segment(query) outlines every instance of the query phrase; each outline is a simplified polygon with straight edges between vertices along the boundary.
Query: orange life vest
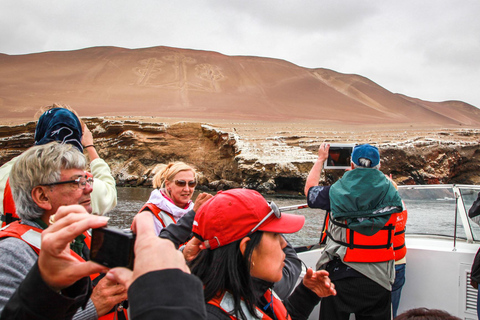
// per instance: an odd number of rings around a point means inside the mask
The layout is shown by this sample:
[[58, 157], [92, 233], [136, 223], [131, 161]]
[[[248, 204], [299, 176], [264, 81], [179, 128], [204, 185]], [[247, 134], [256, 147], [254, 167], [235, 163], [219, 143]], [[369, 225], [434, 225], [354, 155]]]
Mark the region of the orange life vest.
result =
[[397, 261], [402, 259], [406, 256], [407, 249], [405, 245], [405, 233], [407, 218], [407, 209], [403, 206], [404, 210], [402, 212], [397, 214], [397, 217], [393, 242], [394, 249], [395, 255], [395, 260]]
[[[288, 313], [282, 301], [273, 294], [272, 294], [271, 290], [267, 290], [267, 291], [264, 295], [265, 300], [270, 301], [269, 305], [271, 304], [275, 315], [278, 320], [292, 320]], [[226, 310], [227, 306], [230, 309], [233, 304], [233, 297], [230, 292], [225, 292], [224, 294], [214, 298], [207, 303], [213, 305], [222, 310], [229, 315], [230, 319], [234, 320], [239, 319], [230, 313], [233, 310]], [[253, 318], [259, 318], [263, 320], [273, 320], [264, 311], [257, 307], [256, 308], [256, 315], [254, 316], [251, 315], [246, 308], [242, 308], [243, 311], [247, 316], [248, 319]], [[248, 317], [249, 315], [252, 317]]]
[[7, 180], [4, 191], [3, 204], [3, 216], [1, 217], [2, 223], [2, 227], [14, 221], [19, 220], [19, 218], [17, 214], [16, 213], [16, 209], [12, 194], [10, 185], [9, 183], [9, 179], [7, 179]]
[[[18, 239], [22, 240], [26, 243], [39, 255], [41, 248], [41, 234], [43, 230], [39, 228], [20, 223], [19, 221], [16, 221], [3, 228], [0, 231], [0, 238], [10, 237], [14, 237]], [[102, 316], [98, 319], [107, 320], [120, 319], [121, 314], [117, 313], [117, 308], [115, 308], [115, 311]], [[90, 250], [91, 241], [91, 237], [88, 232], [84, 232], [83, 234], [85, 237], [84, 242]], [[85, 261], [82, 257], [72, 250], [70, 250], [70, 254], [74, 257], [79, 261], [83, 262]], [[125, 308], [122, 312], [124, 316], [124, 319], [129, 319]], [[89, 277], [93, 280], [99, 276], [99, 274], [93, 274]]]
[[163, 227], [164, 228], [170, 224], [175, 222], [175, 225], [177, 221], [173, 215], [167, 212], [162, 210], [152, 203], [146, 203], [139, 211], [138, 213], [145, 211], [148, 207], [148, 210], [152, 212], [155, 216], [161, 223]]
[[[393, 240], [397, 215], [396, 213], [392, 214], [390, 218], [386, 223], [383, 228], [373, 235], [369, 236], [363, 235], [353, 230], [348, 228], [346, 222], [344, 223], [331, 219], [329, 211], [327, 214], [324, 225], [324, 229], [322, 233], [322, 244], [326, 239], [326, 237], [347, 248], [343, 261], [348, 262], [363, 262], [367, 263], [372, 262], [382, 262], [396, 259], [393, 247]], [[329, 229], [332, 224], [338, 227], [346, 229], [346, 239], [335, 239], [330, 232]]]

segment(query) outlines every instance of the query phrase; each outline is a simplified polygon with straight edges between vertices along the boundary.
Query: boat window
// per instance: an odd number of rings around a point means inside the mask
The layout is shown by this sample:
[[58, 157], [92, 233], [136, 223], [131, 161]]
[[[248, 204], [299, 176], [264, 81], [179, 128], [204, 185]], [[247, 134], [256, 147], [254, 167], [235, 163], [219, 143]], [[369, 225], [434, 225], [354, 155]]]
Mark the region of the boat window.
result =
[[[480, 191], [480, 189], [466, 188], [463, 187], [459, 189], [462, 196], [464, 208], [467, 215], [468, 217], [468, 212], [471, 207], [472, 207], [473, 203], [477, 198]], [[472, 219], [468, 218], [474, 241], [475, 240], [480, 240], [480, 225], [479, 227], [480, 219], [480, 215], [476, 218]]]
[[[400, 195], [404, 201], [407, 209], [408, 215], [406, 230], [406, 234], [423, 234], [445, 236], [453, 237], [455, 234], [455, 212], [456, 202], [453, 190], [451, 186], [428, 188], [428, 186], [403, 186], [398, 189]], [[459, 216], [457, 222], [457, 238], [462, 238], [466, 239], [466, 234]]]

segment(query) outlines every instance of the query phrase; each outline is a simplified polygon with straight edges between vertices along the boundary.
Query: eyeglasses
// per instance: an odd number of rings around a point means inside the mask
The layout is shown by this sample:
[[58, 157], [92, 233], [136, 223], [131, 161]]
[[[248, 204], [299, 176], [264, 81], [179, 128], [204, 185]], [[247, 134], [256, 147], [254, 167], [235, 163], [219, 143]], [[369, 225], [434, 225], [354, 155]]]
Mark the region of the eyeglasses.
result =
[[94, 181], [93, 177], [87, 177], [87, 175], [83, 176], [81, 176], [74, 180], [70, 180], [57, 182], [46, 184], [42, 184], [42, 186], [52, 186], [56, 185], [67, 184], [71, 183], [72, 184], [76, 183], [77, 184], [79, 189], [85, 189], [87, 183], [91, 186], [92, 186]]
[[196, 186], [197, 183], [196, 180], [189, 181], [181, 180], [174, 180], [175, 185], [181, 187], [185, 187], [187, 184], [188, 183], [188, 187], [192, 188]]
[[257, 230], [273, 213], [277, 219], [281, 218], [281, 212], [276, 204], [272, 201], [268, 203], [271, 209], [271, 211], [248, 233], [251, 234]]

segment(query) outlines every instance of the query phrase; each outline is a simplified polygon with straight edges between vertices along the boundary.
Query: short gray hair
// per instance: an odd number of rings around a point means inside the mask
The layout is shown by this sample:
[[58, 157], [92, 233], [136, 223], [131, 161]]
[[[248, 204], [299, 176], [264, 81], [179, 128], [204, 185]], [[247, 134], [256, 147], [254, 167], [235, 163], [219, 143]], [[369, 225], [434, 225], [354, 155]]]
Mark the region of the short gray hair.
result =
[[60, 180], [61, 170], [66, 169], [79, 169], [84, 170], [87, 164], [85, 156], [69, 144], [61, 144], [57, 142], [52, 142], [47, 144], [32, 147], [20, 155], [10, 171], [10, 183], [13, 199], [15, 203], [18, 216], [22, 219], [31, 220], [39, 218], [44, 214], [44, 210], [34, 202], [31, 194], [33, 189], [37, 186], [57, 182]]
[[371, 163], [371, 160], [366, 158], [360, 158], [358, 159], [359, 165], [356, 164], [352, 161], [354, 168], [364, 168], [375, 169], [379, 169], [380, 167], [380, 163], [373, 167], [370, 167]]

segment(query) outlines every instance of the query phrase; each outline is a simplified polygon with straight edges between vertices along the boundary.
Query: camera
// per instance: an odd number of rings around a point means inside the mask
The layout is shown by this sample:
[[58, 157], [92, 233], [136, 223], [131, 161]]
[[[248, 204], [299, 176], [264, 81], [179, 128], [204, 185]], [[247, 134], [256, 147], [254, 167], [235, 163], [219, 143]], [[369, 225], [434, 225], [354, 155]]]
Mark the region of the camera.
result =
[[324, 164], [324, 169], [349, 169], [351, 166], [351, 155], [355, 146], [355, 144], [330, 143], [330, 145], [328, 157]]
[[120, 267], [127, 267], [133, 271], [135, 234], [130, 231], [132, 230], [124, 230], [113, 227], [104, 227], [100, 228], [92, 229], [91, 248], [90, 252], [91, 260], [109, 268]]

